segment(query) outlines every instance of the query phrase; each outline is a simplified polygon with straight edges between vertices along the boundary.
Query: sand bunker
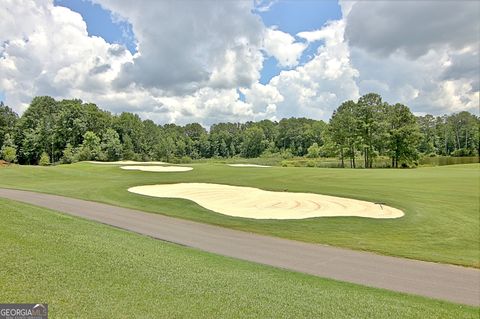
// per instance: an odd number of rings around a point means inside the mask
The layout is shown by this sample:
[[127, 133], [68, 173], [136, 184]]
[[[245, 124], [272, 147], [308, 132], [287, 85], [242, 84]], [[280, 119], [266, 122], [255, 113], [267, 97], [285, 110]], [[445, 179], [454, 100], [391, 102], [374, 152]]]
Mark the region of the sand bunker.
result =
[[270, 166], [261, 165], [251, 164], [227, 164], [228, 166], [235, 167], [261, 167], [265, 168], [268, 167], [272, 167]]
[[405, 215], [402, 211], [388, 206], [352, 199], [308, 193], [276, 192], [263, 190], [255, 188], [203, 183], [179, 183], [177, 184], [169, 184], [140, 186], [129, 188], [129, 192], [150, 196], [168, 198], [181, 198], [191, 200], [208, 209], [218, 213], [233, 216], [258, 219], [300, 219], [316, 217], [351, 216], [374, 218], [397, 218]]
[[136, 170], [152, 172], [183, 172], [193, 170], [193, 168], [192, 167], [172, 166], [122, 166], [121, 169], [128, 170]]
[[91, 161], [86, 161], [89, 163], [96, 164], [115, 165], [143, 165], [148, 164], [157, 165], [161, 165], [168, 164], [168, 163], [157, 161], [142, 162], [127, 160], [123, 161], [115, 161], [111, 162]]

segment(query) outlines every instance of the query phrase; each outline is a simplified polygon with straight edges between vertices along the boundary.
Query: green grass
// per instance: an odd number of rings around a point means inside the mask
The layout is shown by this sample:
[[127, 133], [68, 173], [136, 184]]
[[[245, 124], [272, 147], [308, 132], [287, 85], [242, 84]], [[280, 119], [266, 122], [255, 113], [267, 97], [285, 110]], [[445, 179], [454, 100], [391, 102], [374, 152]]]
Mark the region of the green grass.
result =
[[[423, 260], [480, 267], [479, 239], [480, 235], [479, 204], [479, 190], [480, 166], [476, 164], [430, 167], [404, 170], [398, 169], [334, 169], [274, 167], [270, 168], [235, 168], [220, 164], [188, 164], [194, 167], [194, 171], [179, 173], [158, 173], [120, 170], [117, 166], [98, 165], [80, 163], [53, 167], [15, 166], [0, 168], [0, 187], [18, 188], [57, 194], [118, 205], [253, 232], [308, 242], [319, 243]], [[269, 190], [301, 192], [312, 192], [386, 203], [405, 211], [406, 215], [400, 219], [380, 220], [350, 217], [317, 218], [301, 220], [254, 220], [231, 217], [211, 212], [188, 200], [154, 198], [129, 193], [126, 188], [139, 185], [177, 182], [206, 182], [258, 187]]]
[[0, 199], [0, 302], [5, 303], [49, 303], [50, 318], [478, 318], [478, 308], [465, 306], [329, 280], [228, 258], [164, 242], [97, 223], [28, 205]]

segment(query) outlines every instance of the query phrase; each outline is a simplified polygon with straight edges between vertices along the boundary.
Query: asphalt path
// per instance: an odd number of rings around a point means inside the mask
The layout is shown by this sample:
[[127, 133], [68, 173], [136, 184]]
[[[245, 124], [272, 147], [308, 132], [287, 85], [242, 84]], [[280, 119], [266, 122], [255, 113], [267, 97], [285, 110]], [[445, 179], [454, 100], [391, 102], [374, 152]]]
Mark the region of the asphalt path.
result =
[[105, 204], [59, 196], [33, 192], [0, 188], [0, 197], [27, 203], [110, 225], [162, 240], [199, 249], [204, 251], [322, 277], [401, 292], [413, 294], [469, 305], [480, 306], [480, 270], [471, 268], [392, 257], [316, 244], [312, 244], [261, 235], [214, 226]]

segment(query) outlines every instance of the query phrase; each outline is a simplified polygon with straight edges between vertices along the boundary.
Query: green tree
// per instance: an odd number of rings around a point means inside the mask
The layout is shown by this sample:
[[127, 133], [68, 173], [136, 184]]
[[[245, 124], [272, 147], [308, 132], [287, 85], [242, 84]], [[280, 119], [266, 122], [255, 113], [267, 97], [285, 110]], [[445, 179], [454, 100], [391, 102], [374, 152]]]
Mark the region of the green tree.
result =
[[385, 114], [386, 104], [382, 102], [382, 99], [380, 95], [373, 93], [369, 93], [359, 98], [357, 105], [355, 117], [357, 120], [357, 127], [362, 144], [362, 148], [364, 159], [364, 167], [373, 168], [373, 160], [378, 154], [377, 150], [381, 150], [385, 147], [384, 143], [386, 134], [386, 123]]
[[16, 162], [17, 158], [17, 149], [12, 138], [11, 137], [9, 133], [5, 134], [2, 147], [0, 149], [0, 156], [6, 161], [10, 163], [15, 162]]
[[417, 121], [421, 134], [421, 139], [418, 148], [421, 153], [426, 154], [438, 153], [437, 145], [437, 141], [436, 120], [434, 116], [428, 114], [424, 116], [417, 117]]
[[37, 162], [41, 153], [48, 152], [53, 159], [55, 150], [60, 151], [56, 144], [56, 136], [55, 131], [57, 115], [60, 109], [57, 103], [53, 98], [46, 96], [34, 98], [29, 106], [18, 121], [15, 137], [16, 143], [19, 146], [18, 159], [21, 164], [26, 163], [32, 164]]
[[318, 144], [317, 143], [313, 143], [308, 149], [307, 157], [310, 158], [318, 158], [320, 155], [320, 148]]
[[[359, 112], [357, 103], [351, 100], [342, 103], [334, 112], [329, 124], [329, 137], [338, 150], [341, 160], [341, 166], [344, 167], [344, 157], [347, 156], [350, 158], [350, 167], [355, 168], [356, 166], [356, 159], [357, 151], [362, 145], [362, 134], [360, 130], [360, 125], [357, 117]], [[329, 145], [326, 149], [330, 147]]]
[[77, 152], [78, 158], [79, 161], [96, 160], [103, 160], [105, 159], [104, 155], [101, 151], [100, 139], [95, 133], [91, 131], [87, 131], [84, 135], [82, 144]]
[[39, 163], [37, 163], [41, 166], [46, 166], [50, 165], [50, 157], [48, 153], [44, 152], [42, 152], [42, 154], [40, 156]]
[[265, 149], [268, 143], [265, 139], [265, 136], [261, 128], [255, 127], [250, 127], [245, 131], [244, 135], [244, 139], [242, 145], [242, 154], [244, 157], [251, 158], [260, 156]]
[[388, 107], [388, 124], [389, 130], [388, 145], [390, 152], [390, 156], [392, 160], [392, 167], [398, 167], [400, 163], [404, 165], [407, 165], [418, 159], [418, 153], [417, 148], [421, 138], [419, 127], [416, 119], [407, 106], [398, 103]]
[[101, 148], [102, 152], [105, 154], [107, 161], [115, 161], [120, 160], [122, 156], [123, 148], [118, 134], [114, 129], [108, 128], [104, 133], [102, 137]]
[[7, 106], [2, 102], [0, 102], [0, 148], [4, 145], [4, 141], [6, 138], [7, 133], [11, 137], [14, 133], [15, 126], [18, 120], [18, 116], [12, 109]]
[[61, 159], [61, 162], [65, 164], [70, 164], [74, 162], [75, 162], [75, 155], [73, 146], [69, 143], [68, 143], [63, 151], [63, 155]]
[[6, 162], [11, 163], [16, 162], [17, 155], [16, 154], [16, 148], [9, 146], [2, 146], [1, 150], [0, 151], [2, 157]]

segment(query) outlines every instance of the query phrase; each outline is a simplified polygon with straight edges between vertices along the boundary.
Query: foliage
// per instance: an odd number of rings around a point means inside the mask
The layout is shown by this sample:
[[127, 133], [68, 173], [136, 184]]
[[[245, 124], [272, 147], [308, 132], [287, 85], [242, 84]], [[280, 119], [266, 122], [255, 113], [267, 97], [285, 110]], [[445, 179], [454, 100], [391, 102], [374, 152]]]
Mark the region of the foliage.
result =
[[[345, 101], [333, 113], [329, 123], [305, 118], [285, 118], [278, 121], [262, 120], [257, 122], [213, 124], [208, 131], [198, 123], [191, 123], [184, 126], [173, 124], [158, 125], [150, 120], [142, 120], [138, 115], [126, 112], [116, 115], [101, 110], [93, 103], [84, 103], [78, 99], [57, 101], [47, 96], [35, 97], [27, 109], [20, 118], [7, 106], [0, 104], [0, 150], [8, 133], [13, 139], [13, 146], [17, 151], [17, 159], [20, 164], [36, 164], [43, 152], [49, 153], [51, 159], [72, 162], [63, 156], [68, 144], [71, 148], [66, 153], [75, 153], [75, 160], [93, 159], [102, 160], [150, 160], [171, 161], [185, 157], [197, 160], [211, 158], [251, 158], [265, 156], [278, 156], [288, 160], [294, 157], [339, 157], [342, 167], [375, 167], [387, 156], [391, 157], [390, 166], [412, 165], [419, 157], [431, 154], [442, 155], [471, 156], [479, 154], [479, 118], [471, 113], [464, 112], [438, 117], [430, 115], [415, 117], [406, 106], [400, 104], [388, 105], [378, 94], [370, 93], [363, 96], [357, 101]], [[87, 141], [88, 147], [83, 144], [87, 132], [93, 133], [100, 141]]]
[[39, 163], [37, 163], [41, 166], [46, 166], [50, 165], [50, 159], [49, 155], [45, 152], [43, 152], [40, 156]]
[[7, 146], [3, 145], [0, 151], [0, 153], [1, 157], [7, 162], [11, 163], [16, 162], [16, 148], [15, 148], [11, 146]]
[[70, 143], [68, 143], [63, 151], [63, 155], [61, 159], [61, 162], [64, 164], [70, 164], [76, 162], [75, 153], [74, 154], [74, 149]]
[[77, 152], [77, 158], [79, 161], [94, 160], [105, 160], [105, 156], [101, 149], [100, 139], [95, 133], [91, 131], [87, 131], [83, 137], [83, 141], [79, 148]]
[[316, 142], [315, 141], [308, 149], [308, 151], [306, 156], [309, 158], [318, 158], [320, 155], [320, 148]]
[[[8, 134], [9, 137], [13, 136], [15, 127], [18, 120], [18, 116], [12, 109], [7, 106], [2, 102], [0, 102], [0, 150], [5, 143]], [[14, 145], [7, 145], [10, 146]]]
[[3, 138], [3, 144], [0, 148], [0, 158], [2, 158], [6, 161], [10, 163], [18, 161], [17, 160], [17, 149], [12, 138], [9, 133], [6, 133], [4, 137]]
[[246, 129], [241, 147], [242, 152], [241, 153], [244, 157], [248, 158], [257, 157], [266, 149], [265, 136], [262, 129], [258, 127], [251, 127]]
[[101, 145], [101, 150], [106, 157], [106, 160], [111, 161], [116, 161], [122, 158], [123, 149], [122, 145], [120, 141], [119, 134], [114, 130], [109, 127], [103, 135]]

